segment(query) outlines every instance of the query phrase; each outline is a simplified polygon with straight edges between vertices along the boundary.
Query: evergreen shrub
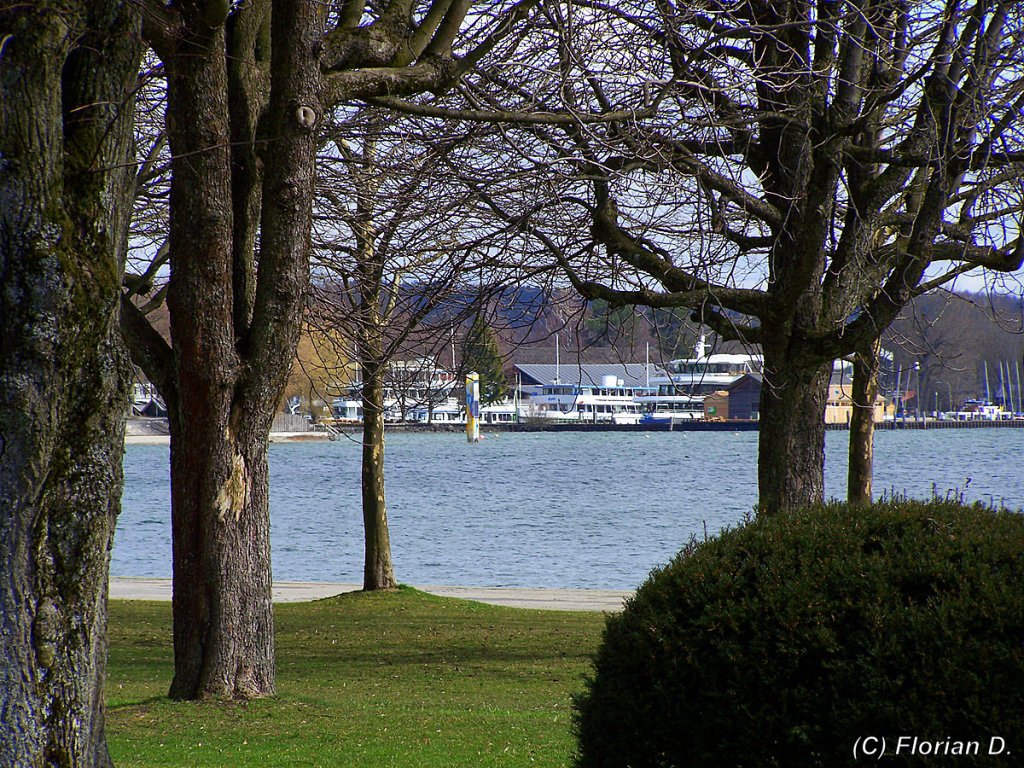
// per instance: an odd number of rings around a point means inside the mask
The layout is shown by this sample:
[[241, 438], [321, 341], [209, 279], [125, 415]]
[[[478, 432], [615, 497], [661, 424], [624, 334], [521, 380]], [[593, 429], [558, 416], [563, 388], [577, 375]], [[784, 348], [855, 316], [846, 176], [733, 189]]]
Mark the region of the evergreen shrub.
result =
[[[940, 501], [929, 503], [902, 500], [860, 509], [836, 503], [756, 520], [701, 543], [693, 542], [667, 566], [654, 572], [621, 613], [609, 617], [586, 689], [574, 702], [578, 768], [672, 766], [785, 767], [840, 766], [875, 761], [853, 755], [859, 738], [886, 738], [886, 765], [956, 764], [969, 765], [1024, 765], [1024, 518], [1020, 514]], [[962, 758], [951, 757], [959, 749], [971, 750], [978, 741], [979, 754]], [[916, 749], [906, 740], [897, 755], [900, 737], [919, 738]], [[987, 755], [1002, 744], [1005, 750], [998, 758]]]

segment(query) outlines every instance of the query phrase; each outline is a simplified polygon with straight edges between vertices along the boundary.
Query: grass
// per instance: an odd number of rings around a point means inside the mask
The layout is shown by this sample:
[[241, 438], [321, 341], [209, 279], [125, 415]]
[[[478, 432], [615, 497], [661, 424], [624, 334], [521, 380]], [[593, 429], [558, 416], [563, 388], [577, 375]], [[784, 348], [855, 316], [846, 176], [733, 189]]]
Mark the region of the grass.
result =
[[276, 605], [278, 696], [245, 703], [182, 703], [165, 698], [172, 670], [170, 603], [111, 602], [107, 732], [112, 757], [118, 766], [217, 766], [273, 768], [288, 766], [322, 766], [419, 768], [469, 766], [567, 766], [574, 747], [570, 726], [570, 695], [580, 690], [604, 623], [601, 614], [511, 609], [437, 597], [404, 587], [389, 594], [353, 593], [315, 602]]

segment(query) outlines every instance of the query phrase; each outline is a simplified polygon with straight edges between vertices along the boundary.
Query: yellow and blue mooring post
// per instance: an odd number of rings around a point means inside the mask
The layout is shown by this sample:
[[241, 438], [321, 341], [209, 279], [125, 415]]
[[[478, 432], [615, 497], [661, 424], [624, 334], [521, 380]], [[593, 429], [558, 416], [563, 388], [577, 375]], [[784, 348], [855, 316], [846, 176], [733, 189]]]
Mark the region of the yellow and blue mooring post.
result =
[[480, 412], [479, 389], [479, 374], [475, 372], [469, 372], [466, 378], [466, 412], [467, 416], [466, 427], [467, 438], [469, 442], [478, 442], [480, 439], [479, 424]]

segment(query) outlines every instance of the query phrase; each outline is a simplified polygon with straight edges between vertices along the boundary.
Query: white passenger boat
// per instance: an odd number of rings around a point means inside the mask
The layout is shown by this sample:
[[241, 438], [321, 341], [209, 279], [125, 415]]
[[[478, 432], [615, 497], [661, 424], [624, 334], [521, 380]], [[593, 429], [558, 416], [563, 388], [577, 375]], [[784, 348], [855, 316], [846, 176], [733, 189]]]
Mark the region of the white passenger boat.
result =
[[666, 366], [666, 374], [650, 378], [652, 387], [658, 387], [655, 394], [658, 399], [678, 397], [689, 397], [702, 396], [726, 389], [746, 374], [761, 372], [763, 360], [761, 355], [741, 354], [718, 354], [706, 355], [706, 342], [702, 335], [695, 348], [695, 357], [672, 360]]
[[[639, 422], [641, 415], [637, 397], [650, 392], [647, 388], [614, 374], [604, 374], [591, 378], [589, 368], [609, 368], [613, 366], [562, 366], [562, 376], [546, 377], [541, 375], [540, 369], [548, 369], [554, 366], [516, 366], [534, 374], [530, 378], [541, 383], [525, 384], [521, 387], [522, 398], [519, 413], [526, 419], [549, 421], [573, 421], [595, 423], [634, 424]], [[630, 366], [642, 369], [644, 366]]]
[[642, 423], [704, 419], [704, 400], [707, 395], [727, 389], [746, 374], [761, 372], [762, 356], [746, 354], [717, 354], [707, 355], [705, 337], [701, 336], [694, 349], [694, 357], [671, 360], [665, 367], [665, 371], [651, 378], [650, 382], [653, 392], [636, 398], [643, 412]]
[[704, 396], [676, 395], [649, 395], [636, 398], [642, 411], [639, 423], [653, 423], [688, 420], [698, 420], [704, 418]]
[[637, 399], [641, 391], [637, 388], [624, 386], [616, 381], [604, 381], [600, 387], [590, 387], [577, 384], [561, 384], [523, 388], [524, 399], [521, 413], [528, 418], [563, 421], [581, 421], [595, 423], [638, 423], [641, 417], [640, 406]]

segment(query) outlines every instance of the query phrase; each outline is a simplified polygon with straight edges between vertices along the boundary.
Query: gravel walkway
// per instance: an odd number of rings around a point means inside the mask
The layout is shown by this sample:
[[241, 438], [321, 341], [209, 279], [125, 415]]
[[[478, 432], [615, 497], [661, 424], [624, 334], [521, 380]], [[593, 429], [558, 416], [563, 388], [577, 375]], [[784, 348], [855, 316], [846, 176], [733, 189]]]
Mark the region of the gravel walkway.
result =
[[[506, 606], [550, 610], [595, 611], [615, 612], [621, 609], [625, 599], [631, 595], [631, 591], [586, 589], [538, 589], [470, 587], [427, 585], [415, 587], [432, 594]], [[167, 579], [132, 577], [110, 577], [110, 599], [139, 600], [171, 600], [171, 581]], [[292, 582], [276, 582], [273, 586], [273, 598], [275, 602], [293, 602], [314, 600], [360, 589], [360, 585], [348, 583]]]

